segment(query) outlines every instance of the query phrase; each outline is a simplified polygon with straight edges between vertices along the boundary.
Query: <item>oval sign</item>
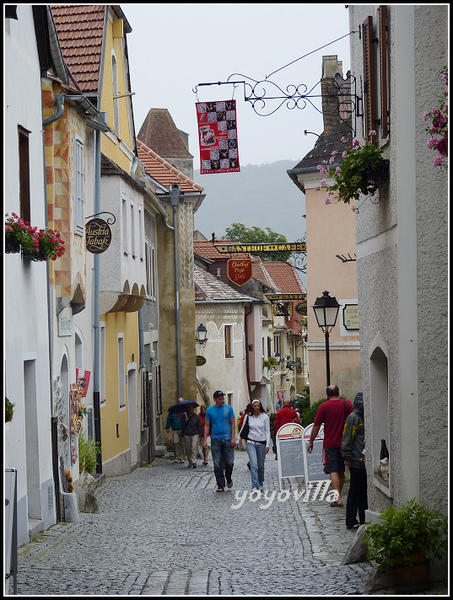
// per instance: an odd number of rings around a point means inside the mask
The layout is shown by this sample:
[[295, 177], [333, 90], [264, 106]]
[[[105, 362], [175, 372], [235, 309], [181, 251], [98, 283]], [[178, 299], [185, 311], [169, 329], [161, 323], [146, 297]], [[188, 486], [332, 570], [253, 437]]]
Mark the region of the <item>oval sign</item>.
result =
[[203, 366], [206, 362], [206, 358], [200, 355], [197, 355], [196, 358], [196, 366]]
[[112, 235], [110, 227], [104, 219], [94, 218], [87, 223], [85, 229], [86, 248], [90, 253], [99, 254], [107, 250], [111, 242]]

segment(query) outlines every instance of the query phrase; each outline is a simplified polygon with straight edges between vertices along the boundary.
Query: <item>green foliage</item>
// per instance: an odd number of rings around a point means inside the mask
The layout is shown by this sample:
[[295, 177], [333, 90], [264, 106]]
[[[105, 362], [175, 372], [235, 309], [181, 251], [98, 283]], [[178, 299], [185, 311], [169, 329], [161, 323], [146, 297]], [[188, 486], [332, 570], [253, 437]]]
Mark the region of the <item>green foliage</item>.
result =
[[301, 420], [301, 424], [305, 429], [309, 424], [313, 423], [317, 411], [320, 405], [327, 400], [327, 398], [323, 398], [313, 404], [303, 411], [303, 416]]
[[[284, 235], [273, 232], [268, 226], [265, 231], [258, 227], [247, 228], [246, 226], [240, 223], [233, 223], [231, 226], [226, 228], [226, 236], [233, 242], [239, 242], [243, 244], [276, 243], [289, 243]], [[263, 261], [287, 261], [291, 254], [290, 250], [289, 252], [267, 253], [254, 252], [250, 254], [258, 255]]]
[[428, 558], [434, 556], [439, 559], [447, 554], [448, 546], [447, 538], [448, 532], [448, 521], [439, 511], [432, 511], [412, 499], [398, 509], [392, 506], [380, 513], [380, 522], [368, 527], [365, 536], [365, 542], [369, 544], [368, 559], [377, 561], [378, 569], [382, 572], [395, 565], [412, 566], [415, 554], [421, 552]]
[[263, 361], [263, 368], [267, 368], [276, 367], [277, 363], [276, 358], [270, 355], [268, 359]]
[[89, 474], [93, 473], [96, 469], [97, 455], [102, 452], [101, 447], [99, 442], [95, 442], [92, 438], [87, 439], [81, 434], [78, 441], [79, 459], [79, 473], [85, 472]]
[[[303, 389], [303, 398], [299, 397], [296, 404], [297, 404], [296, 409], [300, 412], [298, 413], [302, 414], [304, 417], [307, 410], [310, 410], [310, 396], [309, 385], [305, 385]], [[303, 420], [303, 416], [302, 419], [301, 424]], [[314, 414], [313, 417], [314, 419]]]
[[5, 395], [5, 422], [9, 422], [12, 420], [14, 412], [14, 405]]

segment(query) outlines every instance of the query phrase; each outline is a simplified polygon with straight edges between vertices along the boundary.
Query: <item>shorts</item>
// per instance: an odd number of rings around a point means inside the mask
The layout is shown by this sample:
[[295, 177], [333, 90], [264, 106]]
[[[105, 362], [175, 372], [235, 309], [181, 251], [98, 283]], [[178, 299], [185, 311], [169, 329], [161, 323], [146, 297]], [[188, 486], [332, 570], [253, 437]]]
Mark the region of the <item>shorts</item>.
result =
[[324, 473], [329, 474], [333, 472], [340, 473], [345, 473], [345, 462], [341, 452], [341, 448], [334, 447], [332, 448], [324, 448], [323, 453]]

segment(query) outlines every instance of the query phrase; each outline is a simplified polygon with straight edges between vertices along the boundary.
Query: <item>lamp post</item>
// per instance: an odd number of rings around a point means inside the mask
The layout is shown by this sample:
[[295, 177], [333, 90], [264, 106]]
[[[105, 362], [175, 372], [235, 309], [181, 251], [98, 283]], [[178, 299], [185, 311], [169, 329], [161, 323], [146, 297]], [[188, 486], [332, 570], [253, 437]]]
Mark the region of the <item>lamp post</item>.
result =
[[318, 325], [321, 328], [325, 335], [326, 357], [326, 364], [327, 386], [330, 386], [330, 369], [329, 346], [329, 335], [336, 323], [340, 305], [338, 303], [335, 297], [330, 297], [328, 291], [324, 291], [322, 297], [318, 297], [313, 307]]

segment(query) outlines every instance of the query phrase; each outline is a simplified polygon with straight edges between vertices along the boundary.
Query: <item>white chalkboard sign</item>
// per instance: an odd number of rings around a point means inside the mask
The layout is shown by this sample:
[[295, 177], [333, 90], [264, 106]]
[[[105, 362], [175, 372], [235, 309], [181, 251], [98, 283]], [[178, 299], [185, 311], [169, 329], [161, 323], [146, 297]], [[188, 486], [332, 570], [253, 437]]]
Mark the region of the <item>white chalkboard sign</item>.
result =
[[310, 454], [307, 450], [307, 446], [309, 442], [311, 433], [313, 427], [313, 423], [305, 427], [303, 437], [304, 465], [306, 474], [305, 481], [305, 488], [308, 492], [308, 484], [322, 481], [329, 480], [330, 476], [324, 472], [324, 467], [322, 455], [324, 435], [324, 427], [322, 424], [313, 444], [313, 449]]
[[282, 426], [278, 431], [276, 437], [277, 447], [278, 467], [280, 486], [282, 490], [282, 478], [304, 477], [304, 466], [303, 429], [301, 425], [294, 423], [289, 423]]

